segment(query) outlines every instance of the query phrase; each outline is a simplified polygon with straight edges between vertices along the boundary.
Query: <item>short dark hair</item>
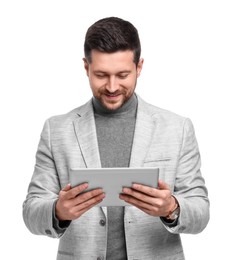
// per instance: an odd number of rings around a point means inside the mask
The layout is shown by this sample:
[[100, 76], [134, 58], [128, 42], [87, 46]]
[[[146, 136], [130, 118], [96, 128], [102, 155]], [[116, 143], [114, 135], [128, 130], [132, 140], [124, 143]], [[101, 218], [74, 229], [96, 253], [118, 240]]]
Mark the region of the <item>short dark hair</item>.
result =
[[104, 18], [99, 20], [89, 27], [86, 33], [84, 45], [84, 51], [86, 60], [91, 63], [91, 50], [97, 50], [103, 52], [112, 53], [117, 51], [130, 50], [134, 52], [134, 61], [136, 65], [138, 64], [140, 57], [141, 52], [141, 48], [140, 41], [137, 29], [129, 22], [120, 18], [116, 17], [110, 17]]

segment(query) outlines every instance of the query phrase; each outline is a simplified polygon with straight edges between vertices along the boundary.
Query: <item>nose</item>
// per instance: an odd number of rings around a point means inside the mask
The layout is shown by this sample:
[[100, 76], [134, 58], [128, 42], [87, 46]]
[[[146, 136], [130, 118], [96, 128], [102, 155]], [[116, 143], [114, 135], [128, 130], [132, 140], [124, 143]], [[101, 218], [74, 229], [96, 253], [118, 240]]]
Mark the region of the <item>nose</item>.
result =
[[117, 80], [115, 76], [110, 76], [108, 79], [106, 86], [106, 90], [111, 93], [112, 93], [116, 92], [119, 88], [119, 85]]

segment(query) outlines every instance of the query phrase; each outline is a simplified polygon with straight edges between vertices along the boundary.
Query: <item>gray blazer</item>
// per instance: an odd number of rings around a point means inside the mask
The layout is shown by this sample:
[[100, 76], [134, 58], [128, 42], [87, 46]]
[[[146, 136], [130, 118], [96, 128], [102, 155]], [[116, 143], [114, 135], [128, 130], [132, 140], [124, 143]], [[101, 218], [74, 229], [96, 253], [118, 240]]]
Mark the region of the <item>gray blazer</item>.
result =
[[[193, 234], [201, 232], [207, 225], [209, 218], [209, 202], [204, 180], [200, 171], [200, 157], [192, 123], [189, 119], [181, 117], [175, 114], [148, 104], [138, 97], [138, 108], [134, 138], [130, 163], [130, 167], [158, 167], [162, 169], [160, 179], [169, 184], [180, 205], [180, 215], [176, 227], [168, 227], [160, 218], [150, 216], [132, 206], [126, 206], [124, 218], [127, 253], [129, 260], [160, 260], [185, 259], [179, 233], [189, 233]], [[84, 214], [78, 219], [71, 222], [68, 228], [64, 228], [61, 232], [53, 227], [53, 206], [58, 197], [60, 189], [69, 183], [69, 168], [86, 167], [90, 168], [101, 167], [92, 103], [90, 101], [84, 105], [64, 115], [52, 117], [45, 122], [37, 152], [35, 168], [29, 188], [27, 197], [23, 205], [23, 215], [26, 226], [33, 234], [44, 235], [60, 239], [57, 260], [71, 260], [105, 259], [107, 240], [107, 212], [105, 207], [95, 207]]]

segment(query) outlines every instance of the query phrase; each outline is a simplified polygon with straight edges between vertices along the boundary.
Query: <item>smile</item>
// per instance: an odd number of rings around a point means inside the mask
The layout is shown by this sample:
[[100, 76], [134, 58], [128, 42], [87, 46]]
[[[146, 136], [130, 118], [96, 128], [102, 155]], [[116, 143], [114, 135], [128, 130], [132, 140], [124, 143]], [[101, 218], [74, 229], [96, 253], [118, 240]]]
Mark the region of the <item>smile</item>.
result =
[[122, 94], [118, 93], [111, 93], [113, 94], [109, 93], [105, 93], [105, 96], [108, 98], [116, 98], [120, 96]]

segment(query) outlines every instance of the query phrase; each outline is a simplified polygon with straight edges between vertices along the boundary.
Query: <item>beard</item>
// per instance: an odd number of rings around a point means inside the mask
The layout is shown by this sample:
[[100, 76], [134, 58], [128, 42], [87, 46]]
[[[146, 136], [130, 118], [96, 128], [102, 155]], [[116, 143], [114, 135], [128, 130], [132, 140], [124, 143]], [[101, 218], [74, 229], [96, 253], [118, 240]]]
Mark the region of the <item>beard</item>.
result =
[[116, 92], [109, 92], [109, 91], [105, 89], [101, 91], [100, 90], [97, 96], [94, 97], [100, 102], [102, 106], [108, 110], [112, 111], [116, 110], [120, 108], [129, 100], [133, 93], [129, 93], [125, 90], [124, 89], [115, 91]]

